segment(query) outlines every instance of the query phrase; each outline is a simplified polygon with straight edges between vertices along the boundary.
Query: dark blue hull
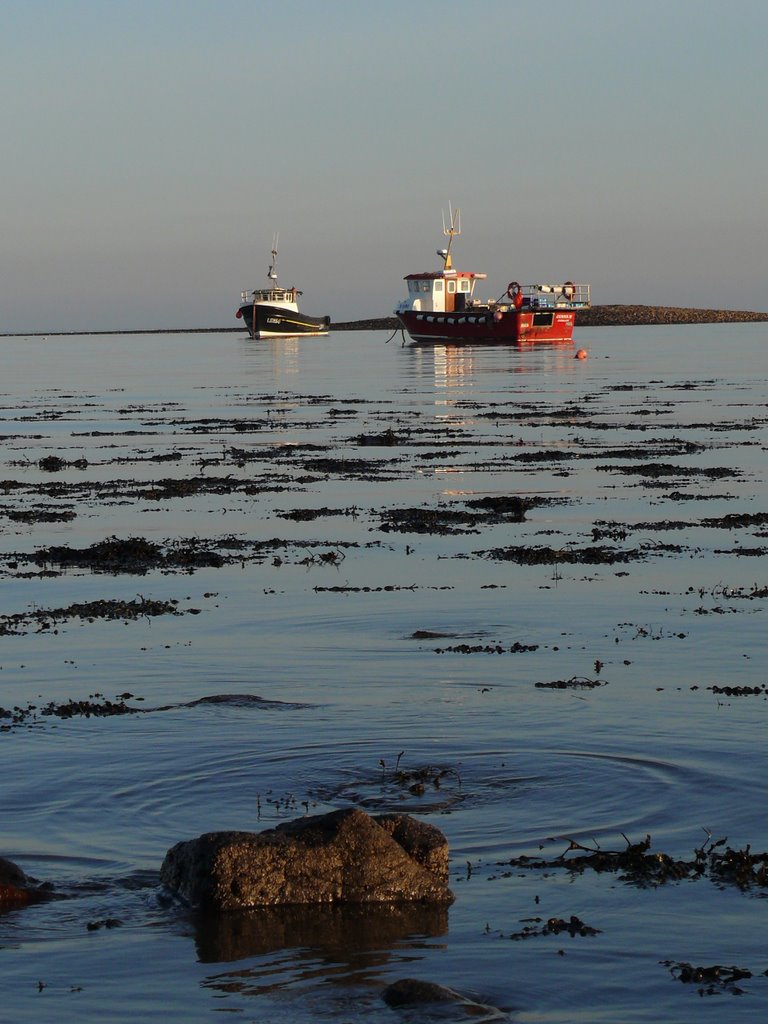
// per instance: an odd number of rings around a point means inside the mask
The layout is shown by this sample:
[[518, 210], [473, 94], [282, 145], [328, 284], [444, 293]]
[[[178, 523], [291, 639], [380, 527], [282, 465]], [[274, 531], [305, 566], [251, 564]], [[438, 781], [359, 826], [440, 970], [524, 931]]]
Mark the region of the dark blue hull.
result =
[[239, 312], [252, 338], [291, 337], [305, 335], [324, 335], [329, 333], [330, 316], [316, 317], [265, 303], [246, 303], [240, 307]]

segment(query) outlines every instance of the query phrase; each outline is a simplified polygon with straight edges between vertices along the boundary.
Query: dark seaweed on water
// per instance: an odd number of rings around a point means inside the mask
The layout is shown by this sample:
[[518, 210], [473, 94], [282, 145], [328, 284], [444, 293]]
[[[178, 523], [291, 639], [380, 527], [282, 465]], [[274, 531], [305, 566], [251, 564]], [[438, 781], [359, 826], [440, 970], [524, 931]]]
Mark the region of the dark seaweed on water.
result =
[[546, 870], [560, 868], [572, 873], [588, 871], [617, 873], [621, 881], [641, 887], [657, 886], [686, 879], [708, 878], [720, 886], [732, 885], [742, 890], [768, 887], [768, 852], [753, 853], [749, 846], [739, 851], [726, 846], [727, 839], [722, 838], [712, 843], [710, 835], [700, 848], [695, 849], [691, 859], [676, 858], [664, 853], [651, 852], [651, 836], [632, 844], [627, 838], [625, 848], [618, 850], [590, 849], [570, 839], [566, 850], [551, 859], [538, 859], [525, 856], [513, 858], [507, 863], [514, 868], [529, 870]]

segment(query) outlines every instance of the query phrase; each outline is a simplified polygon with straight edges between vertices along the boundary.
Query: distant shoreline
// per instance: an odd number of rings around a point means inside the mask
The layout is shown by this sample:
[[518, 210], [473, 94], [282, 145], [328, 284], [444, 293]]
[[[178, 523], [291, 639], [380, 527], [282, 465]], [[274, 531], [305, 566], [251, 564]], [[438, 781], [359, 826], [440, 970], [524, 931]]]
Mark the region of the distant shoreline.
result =
[[[612, 304], [595, 306], [577, 312], [576, 327], [672, 325], [710, 323], [755, 322], [768, 322], [768, 312], [756, 312], [740, 310], [726, 310], [660, 306]], [[133, 330], [40, 331], [0, 333], [0, 337], [47, 337], [101, 335], [127, 335], [201, 333], [243, 333], [243, 326], [213, 328], [164, 328]], [[330, 323], [330, 331], [381, 330], [395, 331], [401, 328], [396, 316]]]

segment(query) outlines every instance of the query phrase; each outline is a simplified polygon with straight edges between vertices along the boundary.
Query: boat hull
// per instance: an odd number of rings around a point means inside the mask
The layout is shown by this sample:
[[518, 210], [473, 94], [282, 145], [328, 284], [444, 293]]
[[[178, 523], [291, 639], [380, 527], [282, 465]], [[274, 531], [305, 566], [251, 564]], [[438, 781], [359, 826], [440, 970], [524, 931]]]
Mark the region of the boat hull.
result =
[[397, 311], [398, 319], [414, 341], [491, 344], [495, 343], [520, 344], [541, 342], [552, 343], [572, 342], [576, 310], [555, 308], [548, 310], [525, 309], [517, 310], [513, 309], [497, 310], [490, 309], [461, 312], [420, 312], [409, 310]]
[[315, 317], [295, 311], [263, 303], [247, 303], [239, 307], [238, 315], [244, 322], [252, 338], [259, 339], [304, 336], [328, 335], [330, 320], [329, 316]]

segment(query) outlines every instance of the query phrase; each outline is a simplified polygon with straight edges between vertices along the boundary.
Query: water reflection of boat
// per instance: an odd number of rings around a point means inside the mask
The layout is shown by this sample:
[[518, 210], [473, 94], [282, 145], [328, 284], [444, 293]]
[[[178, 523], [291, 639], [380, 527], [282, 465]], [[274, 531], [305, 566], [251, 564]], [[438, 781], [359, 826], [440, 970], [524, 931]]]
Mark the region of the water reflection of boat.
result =
[[[416, 344], [408, 347], [413, 357], [413, 374], [424, 379], [431, 379], [436, 389], [436, 404], [445, 404], [458, 398], [449, 398], [445, 391], [457, 389], [467, 392], [476, 387], [484, 377], [501, 374], [508, 378], [520, 375], [544, 375], [550, 379], [554, 373], [573, 373], [574, 351], [572, 342], [537, 344], [478, 345], [435, 342], [434, 344]], [[514, 350], [514, 358], [510, 358], [510, 349]]]
[[269, 287], [250, 292], [246, 290], [241, 292], [241, 303], [235, 315], [243, 319], [252, 339], [325, 335], [329, 333], [330, 316], [318, 317], [299, 312], [297, 297], [303, 293], [296, 288], [282, 288], [277, 285], [277, 235], [273, 238], [272, 259], [268, 271]]
[[457, 270], [453, 267], [451, 249], [453, 238], [460, 233], [459, 210], [450, 213], [449, 227], [443, 226], [443, 233], [449, 238], [448, 247], [437, 251], [443, 262], [442, 270], [405, 275], [410, 295], [395, 308], [395, 314], [413, 340], [422, 341], [494, 343], [571, 342], [577, 310], [590, 307], [590, 286], [567, 281], [562, 284], [544, 284], [522, 285], [515, 281], [510, 283], [504, 295], [498, 300], [480, 301], [474, 297], [475, 283], [488, 277], [483, 273]]

